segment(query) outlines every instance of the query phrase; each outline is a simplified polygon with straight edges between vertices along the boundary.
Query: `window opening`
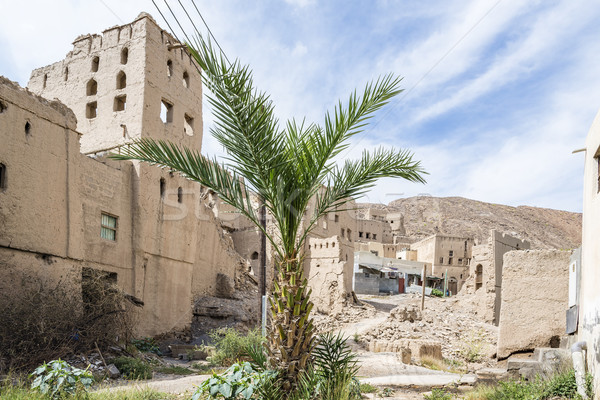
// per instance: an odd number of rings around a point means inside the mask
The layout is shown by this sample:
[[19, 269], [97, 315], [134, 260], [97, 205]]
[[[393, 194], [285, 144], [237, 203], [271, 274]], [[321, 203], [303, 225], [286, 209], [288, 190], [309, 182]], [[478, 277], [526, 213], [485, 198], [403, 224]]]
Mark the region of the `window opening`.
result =
[[164, 178], [160, 178], [160, 194], [161, 198], [163, 198], [165, 193], [166, 186], [166, 182]]
[[65, 67], [64, 74], [64, 81], [67, 81], [68, 80], [69, 72], [69, 68], [67, 67]]
[[109, 240], [116, 241], [117, 221], [117, 217], [108, 214], [102, 213], [101, 216], [101, 238]]
[[165, 100], [163, 99], [161, 102], [161, 107], [160, 118], [164, 124], [173, 122], [173, 105]]
[[91, 66], [91, 71], [93, 72], [97, 72], [99, 68], [99, 57], [97, 56], [93, 58]]
[[114, 111], [119, 112], [117, 111], [122, 111], [126, 110], [126, 95], [123, 95], [115, 97], [114, 102]]
[[183, 76], [183, 85], [185, 88], [189, 88], [190, 83], [188, 71], [184, 71]]
[[7, 106], [4, 102], [0, 101], [0, 114], [4, 112], [8, 107]]
[[168, 60], [167, 63], [167, 76], [170, 77], [173, 75], [173, 64], [171, 60]]
[[86, 107], [86, 116], [89, 120], [90, 119], [96, 118], [97, 114], [97, 102], [90, 102], [92, 103], [88, 103]]
[[257, 253], [256, 251], [252, 253], [251, 258], [253, 260], [258, 260], [259, 255], [258, 252]]
[[121, 64], [127, 64], [128, 60], [128, 48], [126, 47], [122, 49], [121, 54]]
[[335, 222], [339, 222], [339, 215], [335, 214], [334, 218]]
[[595, 160], [597, 165], [597, 193], [600, 193], [600, 149], [599, 147], [594, 157]]
[[376, 240], [377, 238], [377, 234], [374, 233], [372, 236], [373, 236], [373, 240]]
[[184, 117], [184, 133], [189, 136], [193, 136], [194, 132], [194, 118], [190, 117], [189, 115], [185, 114]]
[[32, 125], [31, 124], [28, 120], [25, 125], [24, 130], [26, 135], [30, 135], [31, 131], [31, 130]]
[[123, 89], [125, 88], [127, 84], [126, 75], [123, 71], [120, 71], [117, 76], [116, 83], [116, 88], [119, 89]]
[[359, 231], [359, 238], [362, 238], [363, 236], [363, 232]]
[[181, 187], [179, 187], [178, 190], [177, 195], [178, 203], [182, 203], [183, 201], [183, 191]]
[[97, 82], [93, 79], [89, 80], [86, 87], [86, 92], [87, 96], [96, 95], [97, 93]]
[[47, 85], [47, 83], [48, 75], [46, 74], [44, 74], [43, 81], [43, 89], [45, 89]]
[[442, 257], [439, 258], [439, 263], [442, 264], [445, 262], [443, 260], [445, 259]]
[[4, 164], [0, 163], [0, 190], [4, 190], [6, 187], [6, 167]]

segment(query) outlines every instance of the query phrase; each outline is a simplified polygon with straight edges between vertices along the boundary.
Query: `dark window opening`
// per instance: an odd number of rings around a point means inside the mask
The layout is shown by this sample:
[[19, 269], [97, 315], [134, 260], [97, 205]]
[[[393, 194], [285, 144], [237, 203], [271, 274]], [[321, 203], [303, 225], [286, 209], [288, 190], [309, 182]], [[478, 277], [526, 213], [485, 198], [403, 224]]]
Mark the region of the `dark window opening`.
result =
[[372, 236], [373, 236], [373, 240], [376, 240], [377, 238], [377, 234], [374, 233]]
[[599, 148], [596, 153], [594, 157], [597, 165], [597, 193], [600, 193], [600, 148]]
[[362, 238], [363, 236], [363, 232], [359, 231], [359, 238]]
[[181, 187], [180, 188], [179, 186], [177, 195], [178, 203], [182, 203], [183, 201], [183, 191]]
[[258, 252], [257, 253], [256, 251], [252, 253], [251, 258], [253, 260], [258, 260], [259, 255]]
[[439, 263], [442, 264], [445, 262], [443, 260], [445, 259], [442, 257], [439, 258]]
[[160, 178], [160, 194], [161, 198], [164, 197], [166, 186], [166, 182], [164, 178]]
[[126, 75], [123, 71], [120, 71], [117, 76], [116, 83], [116, 88], [119, 89], [123, 89], [125, 88], [127, 84]]
[[97, 82], [93, 79], [92, 79], [87, 83], [86, 88], [86, 92], [87, 96], [96, 95], [97, 93]]
[[27, 121], [24, 128], [25, 132], [26, 135], [30, 135], [31, 131], [31, 128], [32, 126], [29, 121]]
[[68, 67], [65, 67], [64, 74], [64, 81], [67, 81], [68, 79], [69, 74], [69, 70]]
[[91, 71], [93, 72], [97, 72], [99, 68], [99, 57], [97, 56], [93, 58], [91, 66]]
[[189, 136], [193, 136], [194, 134], [194, 118], [190, 117], [189, 115], [185, 114], [184, 119], [184, 133]]
[[186, 70], [183, 74], [183, 85], [185, 88], [189, 88], [190, 84], [189, 75], [187, 71]]
[[2, 190], [6, 188], [6, 167], [4, 164], [0, 163], [0, 190]]
[[47, 83], [48, 75], [46, 74], [44, 74], [43, 81], [43, 89], [45, 89], [47, 85]]
[[345, 229], [343, 228], [341, 228], [341, 236], [342, 238], [345, 237]]
[[371, 234], [368, 232], [366, 234], [366, 238], [369, 239], [370, 239]]
[[4, 112], [8, 107], [7, 106], [4, 102], [0, 101], [0, 114]]
[[335, 222], [339, 222], [339, 215], [335, 214], [334, 218]]
[[347, 229], [347, 238], [348, 240], [352, 240], [352, 231], [349, 229]]
[[89, 120], [90, 119], [96, 118], [97, 114], [97, 102], [90, 102], [92, 103], [88, 103], [86, 107], [86, 116]]
[[119, 96], [115, 97], [114, 102], [114, 111], [118, 112], [119, 111], [124, 111], [126, 108], [126, 95], [121, 95], [123, 96]]
[[163, 99], [161, 102], [161, 105], [160, 118], [164, 124], [173, 122], [173, 113], [174, 113], [172, 104]]
[[167, 63], [167, 76], [170, 77], [173, 75], [173, 64], [171, 60], [168, 60]]
[[122, 49], [121, 54], [121, 64], [127, 64], [128, 60], [128, 48], [126, 47]]
[[448, 262], [449, 265], [452, 265], [453, 261], [453, 258], [451, 257], [449, 257]]

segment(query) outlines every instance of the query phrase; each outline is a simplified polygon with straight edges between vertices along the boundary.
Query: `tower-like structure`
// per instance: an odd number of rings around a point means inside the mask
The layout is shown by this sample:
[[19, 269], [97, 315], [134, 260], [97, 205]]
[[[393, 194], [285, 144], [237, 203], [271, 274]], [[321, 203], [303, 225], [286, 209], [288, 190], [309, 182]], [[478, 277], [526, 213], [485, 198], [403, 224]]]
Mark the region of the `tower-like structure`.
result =
[[81, 142], [81, 151], [86, 154], [112, 149], [138, 138], [147, 137], [170, 140], [200, 150], [202, 142], [202, 86], [198, 67], [182, 45], [168, 33], [160, 28], [150, 15], [142, 13], [130, 24], [109, 28], [100, 35], [82, 35], [73, 42], [73, 49], [64, 60], [33, 71], [28, 86], [31, 91], [49, 99], [57, 98], [73, 110], [78, 120], [78, 129], [83, 135]]

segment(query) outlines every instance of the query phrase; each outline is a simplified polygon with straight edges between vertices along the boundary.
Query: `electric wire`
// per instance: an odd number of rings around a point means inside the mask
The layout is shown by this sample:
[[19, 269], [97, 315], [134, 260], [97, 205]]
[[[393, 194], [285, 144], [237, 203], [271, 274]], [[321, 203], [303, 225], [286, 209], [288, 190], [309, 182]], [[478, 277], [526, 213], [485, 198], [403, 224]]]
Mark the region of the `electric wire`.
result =
[[220, 45], [218, 41], [212, 32], [201, 13], [196, 5], [194, 0], [191, 0], [192, 3], [197, 12], [207, 29], [209, 34], [213, 39], [221, 51], [227, 61], [231, 64], [230, 60], [228, 59], [226, 54]]
[[[192, 42], [188, 36], [186, 32], [183, 28], [181, 24], [173, 11], [167, 1], [168, 0], [163, 0], [169, 11], [175, 20], [175, 21], [181, 30], [183, 34], [187, 40], [187, 42], [191, 44]], [[175, 33], [173, 33], [179, 42], [182, 42], [177, 37]]]

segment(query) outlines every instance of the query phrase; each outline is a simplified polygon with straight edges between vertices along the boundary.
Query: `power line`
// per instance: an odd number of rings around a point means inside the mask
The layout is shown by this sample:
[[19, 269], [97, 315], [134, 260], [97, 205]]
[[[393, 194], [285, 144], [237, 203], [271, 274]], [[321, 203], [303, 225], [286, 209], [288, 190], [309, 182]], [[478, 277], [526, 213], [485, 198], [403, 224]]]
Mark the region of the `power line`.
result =
[[354, 148], [364, 140], [366, 134], [371, 131], [384, 119], [392, 112], [394, 107], [395, 107], [411, 93], [434, 69], [458, 46], [499, 4], [500, 4], [502, 0], [498, 0], [476, 23], [459, 38], [439, 60], [435, 62], [432, 66], [409, 90], [405, 91], [401, 98], [400, 98], [393, 104], [388, 107], [388, 111], [379, 119], [373, 124], [369, 125], [369, 129], [361, 133], [358, 141], [346, 150], [345, 155], [346, 155]]
[[231, 64], [231, 63], [227, 57], [226, 53], [224, 51], [216, 38], [213, 34], [205, 20], [196, 5], [194, 0], [191, 0], [192, 3], [197, 12], [207, 29], [209, 34], [213, 39], [225, 57], [227, 61]]
[[[187, 39], [188, 43], [191, 43], [191, 41], [186, 32], [183, 28], [178, 19], [172, 10], [167, 1], [168, 0], [163, 0], [169, 11], [175, 20], [177, 24], [181, 30], [186, 39]], [[176, 36], [177, 40], [180, 42], [182, 41]]]
[[105, 1], [101, 0], [98, 1], [103, 4], [123, 25], [125, 23], [108, 5]]

